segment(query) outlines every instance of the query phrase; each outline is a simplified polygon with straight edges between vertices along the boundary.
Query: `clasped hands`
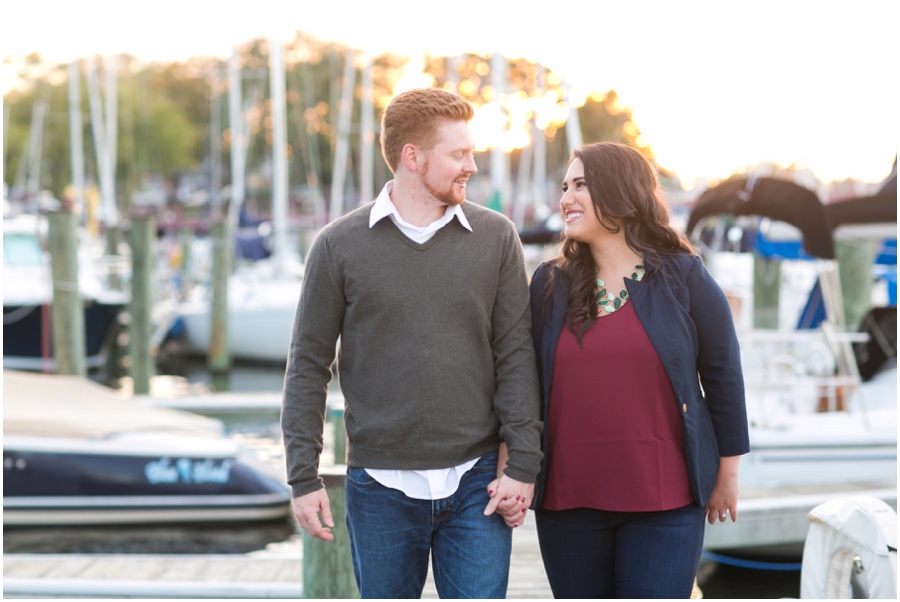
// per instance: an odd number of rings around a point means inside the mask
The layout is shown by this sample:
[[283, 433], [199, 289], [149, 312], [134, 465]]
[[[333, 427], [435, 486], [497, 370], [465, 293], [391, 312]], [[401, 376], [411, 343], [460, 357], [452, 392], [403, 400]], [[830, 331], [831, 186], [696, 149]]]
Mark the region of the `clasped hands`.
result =
[[501, 516], [508, 527], [515, 528], [523, 524], [534, 493], [534, 485], [517, 481], [503, 474], [488, 485], [487, 489], [490, 500], [484, 512], [486, 516], [496, 513]]
[[[533, 495], [534, 485], [520, 482], [503, 475], [490, 483], [488, 487], [489, 502], [484, 512], [486, 516], [496, 513], [501, 516], [510, 528], [518, 527], [523, 523]], [[294, 513], [300, 526], [313, 537], [327, 541], [333, 540], [332, 528], [335, 526], [327, 494], [325, 489], [321, 489], [294, 499], [293, 504]]]

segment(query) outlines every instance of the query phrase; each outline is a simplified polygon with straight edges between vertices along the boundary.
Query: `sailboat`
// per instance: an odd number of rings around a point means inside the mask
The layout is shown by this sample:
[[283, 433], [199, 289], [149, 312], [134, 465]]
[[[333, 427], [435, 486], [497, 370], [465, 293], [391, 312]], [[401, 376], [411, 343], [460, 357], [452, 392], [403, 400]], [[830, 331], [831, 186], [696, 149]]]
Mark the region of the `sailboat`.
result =
[[[287, 207], [288, 172], [285, 153], [279, 152], [286, 144], [285, 79], [281, 43], [272, 39], [270, 73], [273, 125], [273, 250], [270, 257], [239, 267], [229, 276], [227, 288], [228, 310], [227, 322], [228, 344], [232, 358], [269, 362], [284, 362], [287, 357], [293, 320], [299, 298], [304, 265], [297, 254], [289, 249], [287, 228], [288, 214]], [[210, 285], [197, 285], [180, 305], [178, 311], [184, 330], [188, 352], [205, 354], [209, 348], [212, 324], [211, 307], [212, 290]], [[232, 203], [229, 214], [230, 232], [234, 232], [243, 197], [244, 142], [243, 127], [237, 107], [241, 107], [240, 78], [235, 54], [229, 66], [229, 78], [232, 138]]]

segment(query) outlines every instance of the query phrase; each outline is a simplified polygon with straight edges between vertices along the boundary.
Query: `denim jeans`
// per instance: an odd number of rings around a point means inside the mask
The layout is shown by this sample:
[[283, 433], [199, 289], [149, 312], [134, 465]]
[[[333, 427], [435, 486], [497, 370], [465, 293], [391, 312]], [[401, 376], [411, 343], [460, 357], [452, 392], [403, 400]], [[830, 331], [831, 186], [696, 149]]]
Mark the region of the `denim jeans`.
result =
[[582, 508], [560, 511], [537, 510], [536, 522], [543, 561], [554, 598], [689, 598], [702, 549], [705, 513], [703, 508], [693, 503], [680, 508], [657, 512], [613, 512]]
[[354, 571], [361, 598], [420, 598], [427, 575], [429, 552], [437, 591], [441, 598], [504, 598], [507, 590], [512, 533], [499, 515], [484, 516], [483, 512], [488, 503], [487, 485], [497, 477], [497, 452], [483, 457], [464, 475], [456, 492], [448, 498], [437, 500], [420, 500], [409, 498], [400, 491], [381, 485], [360, 468], [348, 468], [346, 482], [346, 512]]

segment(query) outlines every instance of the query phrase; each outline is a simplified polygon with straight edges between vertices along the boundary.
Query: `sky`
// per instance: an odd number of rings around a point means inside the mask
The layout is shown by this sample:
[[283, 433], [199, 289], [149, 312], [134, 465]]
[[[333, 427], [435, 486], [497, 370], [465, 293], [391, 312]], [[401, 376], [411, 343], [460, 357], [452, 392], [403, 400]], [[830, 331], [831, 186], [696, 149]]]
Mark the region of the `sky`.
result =
[[[375, 54], [387, 51], [411, 56], [425, 52], [434, 56], [497, 52], [542, 63], [560, 74], [580, 93], [615, 89], [656, 154], [659, 164], [677, 173], [689, 186], [696, 178], [719, 179], [738, 169], [765, 161], [809, 167], [821, 180], [852, 178], [875, 183], [889, 174], [897, 150], [898, 100], [898, 2], [851, 1], [659, 2], [540, 2], [491, 0], [442, 2], [355, 1], [330, 0], [282, 2], [271, 1], [131, 0], [2, 0], [0, 52], [5, 59], [39, 52], [46, 60], [62, 62], [91, 54], [125, 52], [145, 60], [175, 61], [198, 55], [228, 56], [235, 45], [260, 36], [276, 36], [289, 41], [297, 29]], [[4, 69], [3, 90], [12, 85], [8, 67]]]

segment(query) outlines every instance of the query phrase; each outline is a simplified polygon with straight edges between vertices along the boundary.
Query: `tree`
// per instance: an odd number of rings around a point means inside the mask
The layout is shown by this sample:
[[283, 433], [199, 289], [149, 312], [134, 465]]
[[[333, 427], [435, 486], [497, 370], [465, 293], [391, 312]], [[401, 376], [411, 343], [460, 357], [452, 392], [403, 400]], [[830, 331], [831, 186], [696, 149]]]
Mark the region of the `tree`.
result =
[[642, 142], [640, 132], [632, 117], [632, 112], [630, 108], [623, 108], [619, 105], [617, 92], [610, 90], [604, 94], [594, 93], [589, 96], [582, 107], [578, 111], [584, 144], [609, 141], [623, 143], [638, 149], [646, 157], [652, 160], [654, 156], [651, 146]]

